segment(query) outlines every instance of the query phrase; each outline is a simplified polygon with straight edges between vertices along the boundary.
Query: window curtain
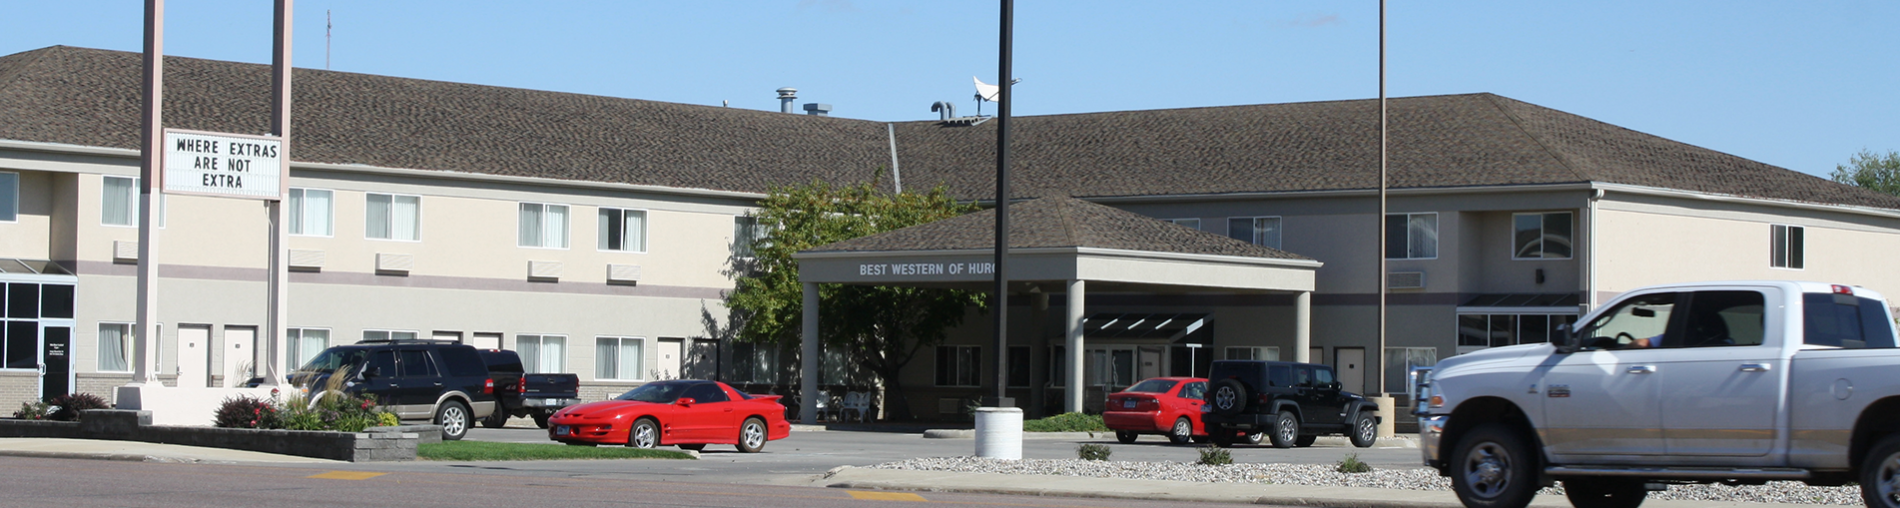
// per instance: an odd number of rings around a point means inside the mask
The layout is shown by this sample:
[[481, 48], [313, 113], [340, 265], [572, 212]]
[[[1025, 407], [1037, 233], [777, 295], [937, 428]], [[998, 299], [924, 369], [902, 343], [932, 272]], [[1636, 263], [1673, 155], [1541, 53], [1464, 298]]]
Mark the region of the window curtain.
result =
[[293, 371], [298, 367], [312, 360], [319, 354], [328, 347], [329, 330], [311, 330], [302, 330], [297, 339], [297, 355], [292, 358], [292, 363], [288, 371]]
[[546, 218], [544, 225], [544, 247], [561, 248], [568, 248], [568, 207], [564, 205], [546, 205], [544, 211]]
[[618, 339], [598, 338], [596, 344], [596, 376], [601, 379], [622, 379], [618, 366], [616, 351]]
[[640, 379], [641, 363], [642, 358], [641, 343], [635, 340], [627, 339], [620, 339], [618, 352], [620, 367], [620, 379]]
[[394, 196], [390, 215], [392, 219], [391, 230], [392, 238], [404, 240], [419, 240], [419, 197], [413, 196]]
[[392, 205], [392, 196], [381, 194], [368, 194], [366, 212], [366, 238], [387, 239], [391, 238], [390, 218]]
[[[303, 197], [305, 205], [301, 207], [293, 206], [293, 213], [302, 213], [301, 223], [303, 227], [303, 234], [325, 236], [332, 235], [331, 218], [333, 195], [332, 191], [306, 190]], [[298, 219], [293, 219], [292, 224], [299, 224]]]
[[541, 354], [538, 359], [541, 368], [536, 372], [547, 373], [558, 373], [564, 371], [564, 339], [560, 337], [543, 336], [541, 346]]
[[640, 252], [646, 251], [645, 234], [646, 230], [645, 223], [645, 211], [627, 210], [624, 215], [624, 226], [625, 250]]
[[622, 244], [622, 215], [620, 210], [608, 208], [601, 208], [598, 213], [597, 230], [597, 249], [602, 250], [620, 250], [619, 246]]
[[130, 370], [127, 358], [126, 325], [101, 325], [99, 332], [99, 370], [109, 372], [122, 372]]
[[517, 343], [516, 348], [525, 370], [530, 373], [539, 373], [546, 372], [539, 369], [541, 353], [540, 338], [536, 336], [523, 335], [517, 337]]
[[1410, 232], [1409, 257], [1416, 258], [1433, 258], [1437, 256], [1438, 241], [1437, 214], [1420, 214], [1410, 216]]
[[0, 221], [12, 221], [17, 220], [19, 197], [19, 181], [17, 173], [0, 173]]
[[542, 205], [522, 202], [519, 206], [518, 235], [518, 246], [526, 246], [535, 247], [542, 246]]
[[114, 225], [134, 225], [136, 221], [135, 214], [136, 201], [134, 197], [136, 193], [137, 179], [112, 177], [105, 177], [104, 182], [102, 200], [102, 217], [104, 223]]
[[305, 197], [306, 190], [293, 188], [289, 190], [287, 208], [288, 234], [305, 234], [304, 226], [304, 207], [306, 206]]
[[1254, 244], [1277, 249], [1281, 247], [1280, 220], [1276, 218], [1260, 218], [1254, 220]]

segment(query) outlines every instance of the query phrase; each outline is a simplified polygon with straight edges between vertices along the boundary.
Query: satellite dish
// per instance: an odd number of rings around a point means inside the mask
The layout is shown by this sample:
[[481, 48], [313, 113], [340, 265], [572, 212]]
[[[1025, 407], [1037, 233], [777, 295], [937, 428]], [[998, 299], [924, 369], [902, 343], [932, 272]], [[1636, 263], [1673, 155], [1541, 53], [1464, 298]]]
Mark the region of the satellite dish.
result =
[[984, 101], [996, 102], [1000, 102], [1000, 86], [987, 84], [981, 81], [979, 78], [973, 77], [975, 84], [977, 98]]

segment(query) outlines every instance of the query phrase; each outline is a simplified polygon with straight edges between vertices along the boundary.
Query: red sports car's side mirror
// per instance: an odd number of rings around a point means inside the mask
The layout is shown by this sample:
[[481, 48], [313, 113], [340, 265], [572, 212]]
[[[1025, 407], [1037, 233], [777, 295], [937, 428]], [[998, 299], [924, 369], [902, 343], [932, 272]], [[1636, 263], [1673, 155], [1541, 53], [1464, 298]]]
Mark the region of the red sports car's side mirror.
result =
[[681, 398], [676, 401], [676, 405], [685, 406], [690, 406], [696, 402], [694, 398]]

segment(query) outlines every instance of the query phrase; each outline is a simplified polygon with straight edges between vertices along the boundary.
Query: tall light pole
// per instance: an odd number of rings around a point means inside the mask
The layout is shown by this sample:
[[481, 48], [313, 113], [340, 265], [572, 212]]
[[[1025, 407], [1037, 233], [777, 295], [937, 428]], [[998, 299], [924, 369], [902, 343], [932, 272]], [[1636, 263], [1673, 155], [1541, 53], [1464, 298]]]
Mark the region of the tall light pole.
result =
[[995, 386], [993, 398], [986, 407], [1012, 407], [1014, 402], [1007, 397], [1007, 345], [1008, 307], [1007, 270], [1009, 183], [1009, 150], [1012, 67], [1013, 0], [1001, 0], [999, 59], [998, 134], [996, 151], [997, 155], [996, 213], [994, 292], [995, 340]]
[[1378, 272], [1375, 280], [1378, 286], [1378, 319], [1377, 348], [1374, 353], [1377, 368], [1373, 369], [1374, 384], [1367, 393], [1384, 395], [1384, 355], [1387, 337], [1387, 299], [1388, 295], [1387, 268], [1387, 173], [1388, 166], [1387, 139], [1388, 126], [1386, 88], [1386, 0], [1380, 0], [1379, 25], [1379, 118], [1380, 160], [1378, 197], [1379, 201], [1379, 233]]

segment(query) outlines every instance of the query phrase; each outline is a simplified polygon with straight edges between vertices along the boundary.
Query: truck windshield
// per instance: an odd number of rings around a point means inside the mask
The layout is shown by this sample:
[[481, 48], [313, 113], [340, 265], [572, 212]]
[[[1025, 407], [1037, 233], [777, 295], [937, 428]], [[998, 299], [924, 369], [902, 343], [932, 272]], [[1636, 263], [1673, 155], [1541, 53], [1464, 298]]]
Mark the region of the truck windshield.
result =
[[656, 382], [647, 384], [629, 391], [616, 398], [616, 400], [648, 402], [657, 403], [674, 403], [686, 389], [693, 385], [689, 383], [665, 382]]

